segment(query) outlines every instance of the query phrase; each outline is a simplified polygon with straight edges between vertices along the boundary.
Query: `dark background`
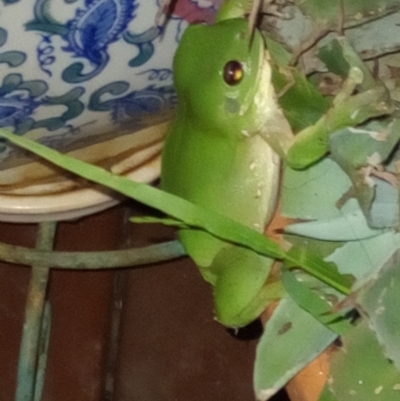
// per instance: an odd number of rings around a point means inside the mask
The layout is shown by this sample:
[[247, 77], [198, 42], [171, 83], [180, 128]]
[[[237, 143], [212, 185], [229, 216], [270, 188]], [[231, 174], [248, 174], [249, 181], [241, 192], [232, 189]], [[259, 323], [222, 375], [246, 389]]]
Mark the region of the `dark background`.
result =
[[[127, 269], [116, 271], [52, 271], [49, 295], [52, 306], [52, 331], [43, 401], [150, 401], [205, 401], [248, 401], [254, 400], [252, 385], [252, 371], [257, 338], [261, 331], [258, 322], [238, 333], [227, 330], [213, 319], [213, 306], [210, 286], [204, 282], [189, 258], [144, 268]], [[125, 205], [73, 222], [59, 223], [55, 249], [77, 251], [115, 249], [129, 245], [141, 246], [171, 238], [174, 233], [159, 226], [133, 225], [127, 221], [127, 216], [142, 211], [136, 205]], [[30, 275], [30, 268], [1, 263], [0, 268], [0, 401], [14, 400], [19, 350], [26, 296]], [[34, 247], [37, 228], [36, 224], [20, 224], [0, 223], [0, 242]], [[280, 394], [273, 401], [287, 401], [286, 395]]]

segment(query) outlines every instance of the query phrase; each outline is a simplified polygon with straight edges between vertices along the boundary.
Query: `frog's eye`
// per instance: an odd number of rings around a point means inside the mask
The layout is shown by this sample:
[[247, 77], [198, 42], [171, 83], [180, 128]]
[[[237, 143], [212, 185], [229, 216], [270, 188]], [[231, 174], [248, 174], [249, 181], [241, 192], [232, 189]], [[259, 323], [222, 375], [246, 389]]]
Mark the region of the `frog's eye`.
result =
[[223, 76], [224, 80], [227, 84], [231, 86], [236, 85], [243, 79], [244, 73], [243, 65], [238, 61], [234, 60], [227, 62], [224, 67]]

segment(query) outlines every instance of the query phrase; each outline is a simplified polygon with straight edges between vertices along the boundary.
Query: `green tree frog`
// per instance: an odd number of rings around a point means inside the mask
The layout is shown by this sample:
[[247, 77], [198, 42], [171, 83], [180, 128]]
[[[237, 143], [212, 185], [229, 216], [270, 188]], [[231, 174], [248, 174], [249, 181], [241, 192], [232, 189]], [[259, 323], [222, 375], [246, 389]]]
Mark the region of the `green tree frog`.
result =
[[[271, 81], [271, 69], [266, 57], [263, 39], [257, 30], [250, 41], [248, 21], [243, 18], [225, 19], [212, 26], [192, 25], [185, 32], [174, 59], [174, 80], [179, 99], [178, 115], [171, 128], [163, 150], [161, 181], [163, 189], [198, 204], [237, 220], [262, 233], [274, 210], [278, 186], [279, 158], [267, 143], [258, 133], [272, 124], [288, 125], [276, 103]], [[205, 280], [213, 284], [217, 319], [227, 326], [243, 326], [258, 316], [273, 296], [265, 284], [271, 270], [272, 260], [247, 249], [224, 242], [204, 231], [189, 229], [181, 229], [179, 236], [188, 253], [197, 264]]]
[[[389, 113], [392, 109], [386, 88], [378, 84], [364, 85], [365, 91], [352, 95], [356, 86], [364, 83], [364, 77], [370, 74], [357, 55], [352, 56], [348, 77], [338, 95], [333, 99], [332, 106], [317, 122], [294, 136], [291, 128], [277, 102], [271, 80], [271, 67], [261, 32], [252, 29], [253, 14], [260, 8], [260, 1], [230, 0], [224, 3], [214, 25], [192, 25], [185, 32], [174, 59], [174, 78], [179, 100], [178, 115], [171, 128], [163, 150], [161, 181], [163, 189], [211, 210], [226, 215], [262, 233], [275, 208], [279, 174], [279, 156], [295, 168], [304, 168], [322, 158], [328, 152], [328, 138], [331, 133], [346, 126], [355, 126], [372, 117]], [[179, 236], [188, 253], [198, 266], [204, 278], [213, 285], [217, 320], [228, 326], [243, 326], [258, 316], [270, 301], [283, 295], [282, 288], [267, 282], [273, 261], [245, 248], [225, 242], [201, 230], [181, 229]], [[249, 22], [243, 17], [250, 12]]]

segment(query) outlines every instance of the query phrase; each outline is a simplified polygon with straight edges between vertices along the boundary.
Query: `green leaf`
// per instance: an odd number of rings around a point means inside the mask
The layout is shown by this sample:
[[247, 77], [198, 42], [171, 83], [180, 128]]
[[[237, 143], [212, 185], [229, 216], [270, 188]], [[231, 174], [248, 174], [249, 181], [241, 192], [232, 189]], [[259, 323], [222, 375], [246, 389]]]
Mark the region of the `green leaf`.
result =
[[400, 317], [399, 313], [400, 307], [400, 265], [399, 252], [397, 252], [388, 262], [374, 282], [361, 291], [357, 299], [357, 304], [361, 306], [361, 310], [370, 326], [376, 334], [378, 340], [384, 349], [386, 357], [390, 358], [394, 363], [396, 367], [400, 370]]
[[332, 305], [318, 294], [313, 292], [310, 288], [303, 283], [297, 280], [294, 274], [286, 270], [282, 275], [282, 279], [284, 287], [293, 300], [302, 308], [312, 315], [316, 319], [333, 331], [339, 335], [343, 335], [349, 331], [352, 327], [351, 323], [344, 317], [337, 313], [332, 313]]
[[[385, 230], [372, 229], [368, 225], [363, 213], [360, 209], [350, 213], [346, 213], [343, 207], [343, 214], [340, 216], [335, 218], [302, 223], [298, 223], [290, 225], [284, 228], [286, 233], [298, 235], [322, 240], [333, 241], [357, 241], [368, 238], [374, 237], [383, 233]], [[346, 204], [354, 203], [358, 206], [357, 201], [353, 199]]]
[[325, 259], [330, 255], [337, 249], [343, 246], [344, 244], [343, 242], [335, 241], [330, 241], [318, 240], [310, 238], [294, 235], [284, 234], [284, 240], [296, 247], [301, 248], [307, 248], [311, 252], [320, 258]]
[[398, 190], [395, 185], [372, 174], [377, 171], [383, 172], [386, 166], [386, 175], [388, 180], [396, 181], [395, 171], [395, 165], [399, 155], [395, 155], [392, 162], [393, 166], [387, 165], [386, 161], [392, 154], [400, 138], [400, 120], [395, 119], [382, 122], [374, 121], [359, 129], [348, 128], [337, 132], [331, 136], [330, 141], [331, 156], [349, 176], [353, 183], [354, 192], [368, 220], [369, 225], [379, 228], [384, 227], [398, 227], [400, 216], [398, 205]]
[[388, 159], [400, 138], [400, 119], [388, 119], [382, 122], [378, 121], [371, 122], [359, 128], [346, 128], [337, 132], [330, 137], [330, 148], [332, 157], [347, 173], [365, 166], [382, 164]]
[[318, 401], [340, 401], [330, 390], [327, 386], [325, 386], [322, 392]]
[[373, 201], [367, 214], [369, 223], [371, 227], [381, 228], [380, 227], [397, 229], [400, 225], [400, 219], [399, 196], [398, 188], [394, 185], [388, 182], [378, 178], [374, 178], [373, 180], [375, 184], [375, 195]]
[[[329, 241], [347, 241], [358, 240], [380, 235], [384, 230], [374, 229], [369, 226], [358, 202], [353, 198], [346, 200], [346, 195], [351, 187], [352, 183], [340, 166], [329, 158], [325, 158], [320, 162], [307, 169], [299, 171], [287, 167], [284, 172], [284, 177], [282, 199], [282, 215], [303, 220], [314, 220], [310, 222], [295, 223], [286, 227], [284, 232]], [[387, 198], [384, 206], [387, 207]], [[341, 203], [345, 204], [339, 207]]]
[[[337, 208], [337, 203], [352, 185], [351, 181], [338, 164], [326, 157], [320, 162], [304, 170], [295, 170], [285, 165], [282, 196], [282, 214], [285, 216], [305, 220], [329, 219], [341, 216], [341, 211]], [[354, 211], [349, 208], [349, 212]]]
[[172, 226], [180, 228], [188, 228], [188, 226], [181, 221], [175, 219], [167, 218], [162, 218], [151, 216], [134, 216], [129, 219], [129, 221], [133, 223], [146, 224], [162, 224], [168, 226]]
[[[390, 55], [389, 57], [395, 55], [399, 50], [399, 39], [397, 35], [393, 35], [394, 28], [396, 29], [398, 22], [398, 12], [400, 5], [400, 1], [396, 0], [397, 4], [397, 11], [393, 8], [383, 16], [380, 18], [372, 17], [370, 21], [366, 24], [361, 24], [354, 28], [346, 31], [346, 36], [359, 55], [365, 56], [372, 51], [375, 59], [379, 59], [383, 55]], [[392, 65], [396, 65], [397, 63], [388, 62], [387, 56], [382, 64]], [[378, 76], [382, 79], [384, 75], [380, 70]], [[389, 85], [385, 85], [389, 88], [394, 88]]]
[[291, 298], [286, 298], [281, 301], [268, 322], [257, 348], [254, 372], [254, 387], [257, 400], [267, 400], [271, 397], [303, 368], [329, 346], [338, 335], [326, 327], [299, 306]]
[[357, 280], [354, 289], [359, 288], [376, 275], [389, 259], [400, 247], [400, 234], [391, 231], [372, 238], [359, 241], [355, 241], [349, 242], [337, 249], [325, 259], [334, 263], [342, 274], [352, 274]]
[[346, 293], [350, 291], [348, 280], [340, 275], [321, 259], [319, 268], [317, 258], [312, 258], [312, 264], [307, 266], [308, 258], [295, 259], [295, 255], [289, 255], [275, 242], [254, 230], [240, 223], [219, 214], [193, 204], [181, 198], [147, 185], [131, 181], [127, 178], [115, 175], [101, 168], [70, 157], [26, 138], [18, 136], [4, 129], [0, 129], [0, 136], [6, 138], [14, 144], [26, 149], [66, 170], [91, 181], [104, 185], [124, 195], [163, 212], [174, 219], [180, 220], [189, 226], [203, 229], [220, 238], [249, 248], [259, 253], [272, 258], [288, 260], [290, 264], [295, 265], [311, 273], [315, 272], [322, 281], [326, 279], [329, 284]]
[[[343, 345], [338, 351], [333, 353], [330, 362], [330, 378], [327, 385], [330, 392], [340, 401], [364, 401], [368, 400], [381, 401], [394, 401], [400, 399], [400, 373], [393, 364], [384, 356], [383, 351], [374, 334], [368, 327], [368, 323], [364, 320], [342, 338]], [[324, 400], [330, 399], [325, 396]]]
[[[354, 282], [354, 278], [351, 272], [347, 274], [340, 274], [337, 269], [334, 263], [328, 262], [321, 263], [319, 258], [305, 248], [292, 247], [287, 254], [287, 258], [285, 259], [286, 265], [290, 268], [295, 267], [300, 260], [302, 264], [304, 270], [329, 285], [344, 293], [347, 288], [351, 288]], [[337, 282], [337, 276], [341, 277], [341, 286], [333, 285], [332, 284]]]

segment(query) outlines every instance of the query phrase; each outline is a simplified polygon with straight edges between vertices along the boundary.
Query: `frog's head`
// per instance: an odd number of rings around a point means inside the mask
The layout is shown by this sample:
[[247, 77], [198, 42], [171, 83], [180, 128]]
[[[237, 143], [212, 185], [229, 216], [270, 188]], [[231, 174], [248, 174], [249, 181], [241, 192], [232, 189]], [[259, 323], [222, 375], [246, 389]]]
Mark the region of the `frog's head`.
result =
[[208, 127], [213, 132], [227, 133], [240, 132], [246, 135], [251, 135], [258, 129], [260, 116], [259, 109], [265, 106], [265, 99], [270, 97], [269, 93], [273, 92], [270, 81], [271, 71], [269, 64], [265, 59], [265, 49], [262, 36], [257, 30], [250, 39], [248, 23], [244, 18], [222, 20], [214, 25], [192, 25], [185, 32], [176, 54], [174, 62], [174, 79], [179, 99], [180, 115], [202, 125], [206, 132]]

